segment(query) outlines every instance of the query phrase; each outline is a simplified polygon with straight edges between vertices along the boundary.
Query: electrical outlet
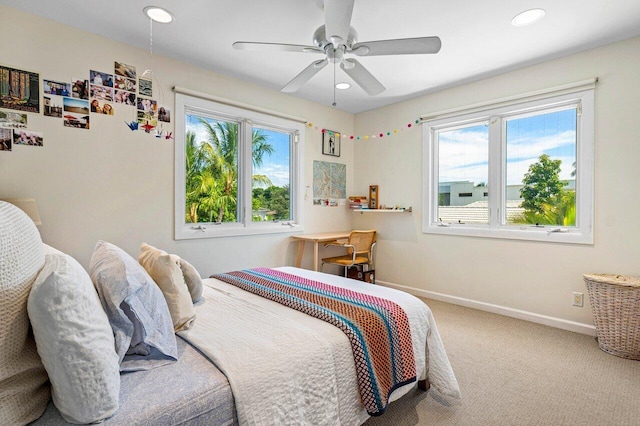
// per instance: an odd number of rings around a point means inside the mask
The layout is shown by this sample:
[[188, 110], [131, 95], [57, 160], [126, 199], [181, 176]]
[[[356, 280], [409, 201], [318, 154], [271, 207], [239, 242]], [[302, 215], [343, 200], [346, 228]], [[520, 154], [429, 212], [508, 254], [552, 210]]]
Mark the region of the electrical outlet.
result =
[[573, 306], [582, 307], [584, 306], [584, 294], [580, 292], [574, 292], [572, 293], [573, 297], [572, 301], [573, 300], [572, 304]]

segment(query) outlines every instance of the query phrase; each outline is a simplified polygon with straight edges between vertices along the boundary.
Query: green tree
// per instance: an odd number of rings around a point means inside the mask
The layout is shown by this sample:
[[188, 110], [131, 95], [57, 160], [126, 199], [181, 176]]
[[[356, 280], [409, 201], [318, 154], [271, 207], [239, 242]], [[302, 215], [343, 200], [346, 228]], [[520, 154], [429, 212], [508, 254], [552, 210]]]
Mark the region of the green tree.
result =
[[270, 186], [266, 188], [255, 188], [253, 191], [253, 210], [258, 210], [262, 208], [269, 212], [267, 215], [266, 220], [286, 220], [290, 219], [289, 209], [290, 207], [290, 195], [289, 186], [287, 185], [282, 187], [274, 186]]
[[[211, 222], [236, 221], [237, 201], [238, 167], [238, 125], [235, 123], [216, 121], [211, 122], [200, 117], [200, 122], [204, 125], [208, 140], [196, 142], [194, 132], [187, 132], [186, 139], [186, 194], [187, 220], [191, 222], [198, 222], [202, 216]], [[260, 166], [265, 155], [270, 155], [275, 150], [259, 130], [254, 130], [252, 136], [252, 161], [254, 166]], [[271, 185], [268, 177], [261, 175], [253, 175], [253, 185]]]
[[553, 204], [554, 197], [558, 196], [563, 190], [564, 182], [559, 179], [561, 160], [553, 160], [546, 154], [539, 156], [539, 161], [531, 165], [524, 177], [522, 182], [524, 186], [520, 191], [520, 195], [523, 200], [522, 205], [525, 210], [540, 214], [545, 212], [544, 206]]

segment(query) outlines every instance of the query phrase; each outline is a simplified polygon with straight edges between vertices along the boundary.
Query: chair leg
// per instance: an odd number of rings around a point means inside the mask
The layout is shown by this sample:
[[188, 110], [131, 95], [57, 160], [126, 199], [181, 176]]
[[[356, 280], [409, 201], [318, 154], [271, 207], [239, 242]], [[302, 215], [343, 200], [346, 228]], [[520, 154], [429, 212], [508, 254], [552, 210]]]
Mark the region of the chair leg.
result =
[[344, 269], [344, 277], [347, 278], [348, 276], [348, 267], [345, 266]]

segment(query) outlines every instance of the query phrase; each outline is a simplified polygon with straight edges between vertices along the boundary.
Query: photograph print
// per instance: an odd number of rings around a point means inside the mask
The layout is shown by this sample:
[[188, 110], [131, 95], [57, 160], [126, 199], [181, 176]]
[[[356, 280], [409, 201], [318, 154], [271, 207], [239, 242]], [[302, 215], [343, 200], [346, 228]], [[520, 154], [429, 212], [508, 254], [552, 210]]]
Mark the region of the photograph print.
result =
[[11, 151], [12, 149], [12, 144], [13, 130], [9, 128], [0, 128], [0, 151]]
[[85, 129], [89, 129], [90, 124], [89, 123], [89, 115], [84, 115], [73, 113], [67, 113], [63, 116], [64, 120], [64, 126], [67, 127]]
[[117, 76], [116, 74], [115, 79], [114, 88], [117, 90], [123, 90], [131, 92], [135, 92], [136, 90], [136, 81], [135, 79], [131, 79], [121, 76]]
[[26, 113], [22, 113], [9, 111], [0, 110], [0, 127], [9, 128], [27, 128], [27, 121], [28, 117]]
[[158, 121], [164, 122], [168, 122], [167, 123], [171, 121], [170, 116], [170, 110], [169, 108], [164, 106], [160, 106], [158, 109]]
[[43, 146], [43, 133], [39, 132], [35, 132], [31, 131], [14, 129], [13, 142], [17, 145], [39, 146]]
[[136, 79], [136, 67], [115, 61], [114, 64], [114, 72], [116, 76], [120, 76], [125, 77], [131, 79]]
[[124, 91], [126, 90], [116, 90], [115, 94], [114, 99], [116, 103], [121, 103], [127, 105], [135, 106], [136, 104], [136, 97], [135, 93]]
[[89, 100], [89, 81], [85, 79], [80, 79], [74, 78], [71, 83], [72, 89], [72, 97], [82, 99]]
[[147, 79], [139, 78], [139, 95], [142, 96], [146, 96], [151, 97], [152, 95], [152, 81], [151, 79]]
[[113, 77], [111, 74], [93, 70], [90, 70], [90, 83], [94, 85], [100, 86], [113, 87]]
[[43, 80], [43, 92], [46, 94], [62, 96], [66, 97], [71, 96], [71, 84], [69, 83], [52, 81], [50, 80]]
[[105, 87], [91, 84], [90, 87], [90, 98], [98, 99], [104, 101], [113, 101], [114, 97], [114, 89], [109, 87]]
[[29, 112], [40, 113], [40, 78], [39, 74], [31, 72], [3, 66], [0, 66], [0, 108], [5, 108]]
[[44, 111], [44, 116], [46, 116], [58, 118], [62, 118], [63, 106], [63, 97], [54, 95], [43, 95]]
[[89, 102], [85, 100], [76, 99], [72, 98], [64, 98], [63, 103], [64, 111], [78, 114], [85, 115], [89, 114]]

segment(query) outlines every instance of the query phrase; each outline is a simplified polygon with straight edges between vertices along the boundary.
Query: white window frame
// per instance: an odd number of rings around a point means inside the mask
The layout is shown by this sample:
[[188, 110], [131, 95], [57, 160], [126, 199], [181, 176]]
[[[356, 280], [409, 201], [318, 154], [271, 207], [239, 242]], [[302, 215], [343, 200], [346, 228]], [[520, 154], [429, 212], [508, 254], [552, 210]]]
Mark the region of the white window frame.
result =
[[[303, 231], [303, 154], [305, 127], [302, 122], [262, 112], [181, 93], [175, 93], [175, 126], [175, 236], [175, 240], [268, 234], [290, 233]], [[185, 147], [186, 129], [185, 116], [187, 112], [220, 118], [226, 117], [232, 121], [239, 121], [239, 151], [238, 196], [242, 197], [240, 217], [237, 222], [213, 223], [185, 223], [186, 208], [185, 203], [186, 196], [185, 167]], [[294, 136], [290, 154], [290, 170], [291, 178], [290, 187], [291, 221], [253, 222], [251, 209], [252, 193], [252, 165], [251, 148], [252, 129], [254, 125], [290, 133]]]
[[[577, 85], [576, 90], [549, 91], [543, 95], [532, 96], [528, 95], [506, 101], [441, 113], [439, 117], [424, 121], [423, 128], [423, 233], [554, 242], [584, 244], [593, 244], [594, 178], [594, 80], [590, 85]], [[574, 104], [578, 110], [576, 158], [577, 162], [576, 187], [576, 199], [577, 215], [575, 227], [545, 226], [503, 224], [505, 220], [506, 155], [505, 119], [515, 115], [538, 111], [549, 111]], [[435, 138], [435, 131], [482, 120], [489, 121], [489, 224], [442, 223], [438, 221], [438, 148]]]

